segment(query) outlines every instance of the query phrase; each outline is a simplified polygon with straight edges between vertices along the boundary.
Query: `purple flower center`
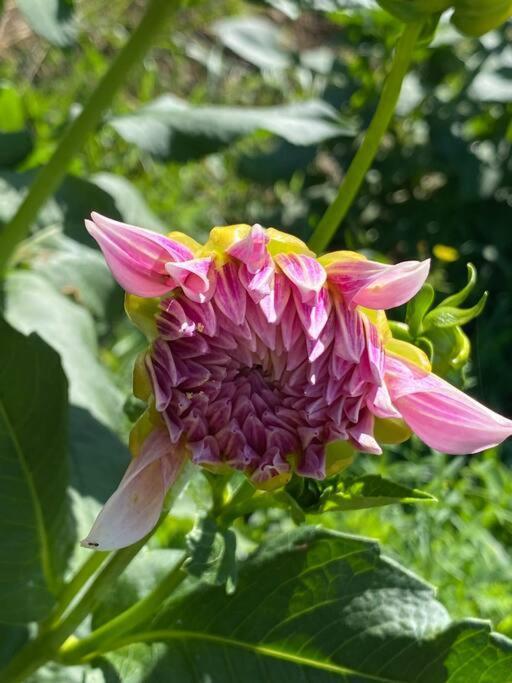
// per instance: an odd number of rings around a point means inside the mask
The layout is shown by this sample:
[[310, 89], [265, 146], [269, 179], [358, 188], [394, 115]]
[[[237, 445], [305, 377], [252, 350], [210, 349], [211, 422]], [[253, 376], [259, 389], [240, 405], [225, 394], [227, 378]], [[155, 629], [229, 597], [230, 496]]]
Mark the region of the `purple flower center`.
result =
[[221, 310], [216, 293], [207, 303], [194, 302], [180, 292], [161, 302], [157, 323], [159, 337], [154, 344], [148, 366], [153, 382], [157, 410], [162, 413], [173, 444], [183, 439], [190, 449], [194, 463], [212, 467], [223, 464], [249, 473], [257, 483], [290, 471], [291, 457], [299, 474], [317, 478], [325, 477], [325, 446], [332, 441], [349, 440], [357, 449], [375, 452], [379, 450], [372, 437], [375, 398], [382, 384], [381, 351], [377, 336], [354, 308], [349, 310], [341, 300], [320, 303], [327, 314], [316, 339], [304, 332], [304, 307], [291, 290], [279, 318], [271, 324], [265, 319], [260, 306], [244, 293], [244, 318], [238, 324]]

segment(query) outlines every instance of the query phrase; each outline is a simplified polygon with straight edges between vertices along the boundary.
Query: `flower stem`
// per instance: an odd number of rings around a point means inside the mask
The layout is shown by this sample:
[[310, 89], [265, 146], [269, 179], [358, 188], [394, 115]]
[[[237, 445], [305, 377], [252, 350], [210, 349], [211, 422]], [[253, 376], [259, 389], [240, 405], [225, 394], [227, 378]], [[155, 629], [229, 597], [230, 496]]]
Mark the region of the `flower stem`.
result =
[[350, 208], [357, 193], [373, 161], [393, 115], [400, 93], [403, 81], [412, 60], [414, 49], [423, 27], [423, 22], [415, 22], [406, 24], [397, 44], [392, 66], [385, 83], [376, 111], [362, 143], [344, 178], [334, 201], [329, 207], [317, 225], [309, 241], [309, 245], [313, 251], [320, 253], [327, 247]]
[[0, 683], [16, 683], [24, 680], [44, 664], [54, 658], [59, 648], [85, 618], [95, 607], [112, 586], [112, 582], [120, 575], [146, 542], [147, 537], [137, 543], [114, 553], [108, 562], [82, 597], [63, 620], [55, 627], [42, 634], [17, 653], [8, 665], [0, 674]]
[[42, 631], [47, 631], [58, 623], [70, 605], [77, 597], [80, 592], [87, 583], [109, 556], [109, 552], [100, 552], [96, 551], [89, 554], [88, 558], [80, 568], [73, 578], [65, 585], [51, 614], [49, 619], [41, 624]]
[[39, 172], [13, 218], [0, 232], [0, 275], [3, 275], [17, 244], [25, 238], [41, 207], [60, 185], [72, 159], [82, 147], [86, 138], [96, 127], [113, 100], [114, 96], [126, 80], [128, 72], [136, 65], [141, 63], [142, 58], [154, 42], [157, 34], [166, 24], [165, 19], [181, 5], [186, 4], [181, 0], [149, 0], [147, 8], [142, 20], [94, 90], [79, 115], [68, 128], [49, 161]]
[[59, 651], [59, 660], [69, 664], [77, 663], [85, 657], [93, 656], [100, 652], [109, 651], [117, 639], [132, 629], [153, 617], [166, 599], [182, 582], [188, 576], [183, 566], [187, 556], [183, 555], [179, 562], [157, 586], [144, 598], [81, 640], [74, 640], [63, 644]]

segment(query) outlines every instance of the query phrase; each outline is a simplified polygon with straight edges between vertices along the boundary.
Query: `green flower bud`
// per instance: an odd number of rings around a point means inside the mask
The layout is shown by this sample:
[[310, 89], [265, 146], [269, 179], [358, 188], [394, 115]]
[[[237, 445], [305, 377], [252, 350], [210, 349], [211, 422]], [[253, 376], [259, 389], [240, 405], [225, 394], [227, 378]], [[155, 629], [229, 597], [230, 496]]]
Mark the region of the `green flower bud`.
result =
[[458, 30], [465, 34], [472, 36], [480, 36], [498, 27], [506, 21], [512, 16], [512, 0], [456, 0], [454, 4], [455, 6], [455, 11], [452, 18], [452, 22]]
[[453, 0], [377, 0], [380, 5], [387, 11], [403, 21], [407, 22], [424, 19], [432, 15], [440, 13], [454, 5]]

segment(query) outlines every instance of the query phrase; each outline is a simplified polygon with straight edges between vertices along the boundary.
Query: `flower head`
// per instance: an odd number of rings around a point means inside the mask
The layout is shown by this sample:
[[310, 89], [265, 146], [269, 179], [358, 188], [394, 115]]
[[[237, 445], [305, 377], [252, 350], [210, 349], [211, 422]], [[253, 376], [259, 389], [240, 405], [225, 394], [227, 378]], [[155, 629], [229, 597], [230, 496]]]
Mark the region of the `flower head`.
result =
[[[115, 277], [127, 291], [127, 313], [150, 337], [150, 348], [136, 363], [134, 393], [148, 402], [148, 409], [135, 425], [130, 442], [135, 458], [120, 486], [101, 513], [84, 545], [105, 549], [124, 546], [145, 535], [155, 524], [165, 496], [185, 459], [216, 472], [230, 468], [243, 471], [258, 488], [273, 488], [285, 484], [293, 473], [322, 480], [342, 465], [326, 456], [329, 443], [344, 442], [356, 451], [378, 454], [382, 451], [375, 435], [408, 434], [411, 428], [430, 446], [451, 453], [475, 452], [496, 444], [512, 433], [512, 422], [492, 412], [431, 373], [427, 357], [414, 346], [392, 339], [383, 310], [403, 304], [418, 292], [428, 275], [429, 262], [410, 261], [393, 266], [370, 261], [357, 253], [340, 251], [317, 258], [302, 241], [277, 230], [245, 225], [212, 229], [208, 243], [202, 246], [178, 232], [166, 237], [93, 214], [86, 227], [96, 238]], [[147, 512], [140, 504], [141, 499], [147, 500]]]

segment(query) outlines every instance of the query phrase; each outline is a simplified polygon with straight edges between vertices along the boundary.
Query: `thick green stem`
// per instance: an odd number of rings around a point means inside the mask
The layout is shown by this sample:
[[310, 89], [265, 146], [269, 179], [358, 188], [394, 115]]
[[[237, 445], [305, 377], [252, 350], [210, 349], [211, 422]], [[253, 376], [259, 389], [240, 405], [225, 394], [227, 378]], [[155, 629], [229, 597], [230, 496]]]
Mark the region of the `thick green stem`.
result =
[[0, 274], [3, 274], [16, 247], [28, 234], [31, 226], [39, 211], [46, 201], [59, 187], [66, 173], [72, 159], [82, 147], [88, 135], [95, 129], [104, 113], [109, 107], [116, 93], [126, 80], [127, 74], [135, 65], [140, 64], [144, 55], [154, 42], [156, 36], [166, 24], [166, 20], [173, 10], [184, 4], [183, 0], [149, 0], [144, 17], [128, 41], [118, 55], [89, 98], [80, 114], [69, 127], [62, 138], [49, 162], [39, 172], [13, 219], [0, 232]]
[[309, 241], [309, 245], [313, 251], [320, 253], [327, 247], [347, 213], [376, 155], [383, 137], [388, 127], [396, 107], [404, 78], [410, 65], [415, 47], [423, 26], [422, 22], [407, 23], [397, 45], [392, 66], [384, 86], [378, 106], [364, 139], [345, 176], [334, 201], [329, 207], [316, 227]]
[[187, 576], [183, 568], [186, 557], [185, 554], [178, 563], [160, 583], [147, 596], [119, 615], [96, 630], [88, 636], [82, 639], [64, 643], [59, 652], [59, 659], [66, 663], [77, 663], [86, 657], [110, 650], [117, 639], [123, 636], [133, 628], [143, 623], [151, 618], [170, 594], [180, 585]]
[[110, 553], [104, 552], [93, 552], [84, 563], [75, 575], [64, 587], [49, 619], [45, 622], [41, 624], [41, 630], [44, 631], [48, 630], [58, 623], [70, 605], [78, 596], [80, 592], [95, 573], [108, 557]]
[[24, 680], [41, 666], [55, 657], [57, 651], [64, 642], [76, 629], [85, 618], [97, 605], [110, 588], [115, 579], [120, 575], [146, 542], [147, 537], [135, 544], [118, 551], [114, 554], [76, 605], [70, 611], [66, 617], [53, 629], [46, 632], [19, 651], [9, 664], [0, 674], [0, 683], [16, 683]]

